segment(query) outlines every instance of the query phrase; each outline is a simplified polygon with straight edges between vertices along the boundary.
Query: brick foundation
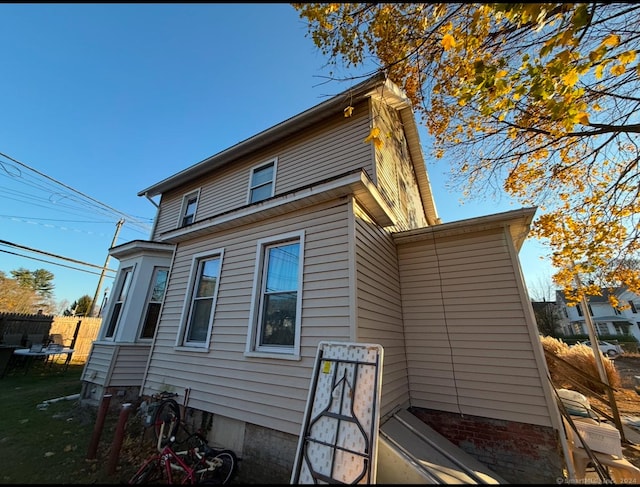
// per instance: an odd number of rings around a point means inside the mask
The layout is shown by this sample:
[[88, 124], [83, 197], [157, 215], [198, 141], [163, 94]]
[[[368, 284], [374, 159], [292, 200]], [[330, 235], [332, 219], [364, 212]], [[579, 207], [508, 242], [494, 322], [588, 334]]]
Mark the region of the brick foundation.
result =
[[411, 412], [422, 421], [466, 452], [474, 457], [510, 483], [554, 484], [563, 477], [564, 462], [561, 444], [557, 433], [553, 428], [474, 416], [466, 416], [453, 413], [417, 408], [409, 408]]

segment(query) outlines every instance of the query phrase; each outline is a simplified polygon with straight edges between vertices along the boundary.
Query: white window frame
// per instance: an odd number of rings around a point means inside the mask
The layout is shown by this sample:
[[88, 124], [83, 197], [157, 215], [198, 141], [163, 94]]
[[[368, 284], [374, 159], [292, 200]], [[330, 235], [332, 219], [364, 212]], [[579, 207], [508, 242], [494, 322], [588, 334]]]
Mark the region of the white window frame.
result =
[[[245, 355], [296, 360], [300, 359], [302, 303], [302, 293], [304, 268], [305, 231], [297, 231], [257, 240], [256, 261], [253, 283], [252, 303], [249, 320], [249, 331], [246, 344]], [[287, 245], [293, 243], [299, 243], [297, 284], [296, 317], [294, 325], [294, 346], [267, 346], [259, 344], [262, 328], [262, 312], [267, 261], [266, 256], [267, 249], [280, 245]]]
[[[224, 253], [224, 249], [221, 248], [195, 254], [192, 257], [192, 261], [189, 279], [189, 285], [188, 294], [185, 300], [182, 314], [180, 331], [177, 338], [176, 347], [197, 348], [208, 349], [211, 341], [211, 335], [214, 319], [222, 269]], [[215, 258], [219, 259], [218, 273], [215, 288], [212, 297], [211, 309], [207, 329], [206, 338], [204, 342], [198, 341], [191, 341], [187, 339], [195, 297], [196, 288], [199, 283], [200, 273], [200, 265], [204, 262]]]
[[117, 292], [113, 294], [114, 298], [110, 311], [108, 320], [104, 329], [103, 339], [110, 340], [114, 340], [121, 320], [124, 313], [124, 309], [127, 303], [127, 297], [132, 288], [135, 266], [131, 266], [122, 269], [119, 276], [116, 285]]
[[[168, 283], [170, 269], [166, 266], [154, 266], [151, 280], [148, 291], [139, 331], [138, 332], [138, 339], [144, 341], [152, 339], [156, 332], [162, 306]], [[155, 323], [153, 336], [149, 337], [144, 337], [142, 336], [145, 326], [149, 309], [152, 304], [158, 304], [159, 306], [158, 321]], [[154, 293], [159, 273], [165, 271], [167, 274], [164, 291], [159, 301], [154, 299]]]
[[[261, 163], [251, 168], [249, 178], [247, 197], [247, 204], [250, 204], [265, 200], [274, 195], [277, 170], [277, 165], [278, 159], [274, 158]], [[272, 177], [270, 181], [265, 182], [258, 184], [254, 184], [254, 176], [256, 172], [269, 165], [272, 165]], [[269, 196], [260, 199], [252, 200], [253, 191], [259, 188], [269, 186], [270, 186], [270, 192]]]
[[[194, 223], [198, 209], [200, 197], [200, 189], [191, 192], [184, 195], [182, 201], [179, 220], [178, 221], [178, 228], [181, 228], [189, 224]], [[187, 214], [187, 210], [189, 209], [189, 201], [195, 198], [195, 207], [192, 213]], [[185, 220], [187, 217], [191, 217], [191, 222], [185, 224]]]

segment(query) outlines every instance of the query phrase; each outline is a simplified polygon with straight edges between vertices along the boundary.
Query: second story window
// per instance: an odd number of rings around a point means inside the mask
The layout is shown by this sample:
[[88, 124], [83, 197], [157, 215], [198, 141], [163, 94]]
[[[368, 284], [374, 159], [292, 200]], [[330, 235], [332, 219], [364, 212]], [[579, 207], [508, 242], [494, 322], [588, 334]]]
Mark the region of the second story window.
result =
[[112, 311], [108, 326], [105, 333], [105, 338], [113, 338], [117, 324], [122, 313], [122, 309], [126, 300], [130, 285], [133, 272], [133, 267], [123, 270], [117, 288], [116, 299]]
[[[577, 304], [576, 307], [577, 312], [580, 317], [584, 316], [584, 314], [583, 309], [581, 304]], [[588, 309], [590, 317], [591, 316], [593, 316], [593, 312], [590, 304], [588, 304]]]
[[634, 302], [635, 301], [629, 301], [630, 309], [632, 313], [638, 313], [637, 308]]
[[190, 224], [194, 222], [197, 208], [198, 198], [198, 192], [194, 192], [187, 195], [183, 198], [183, 202], [182, 206], [180, 223], [179, 226], [183, 227]]
[[254, 203], [268, 198], [274, 195], [274, 189], [276, 166], [276, 161], [275, 159], [267, 163], [256, 167], [252, 169], [250, 179], [248, 203]]

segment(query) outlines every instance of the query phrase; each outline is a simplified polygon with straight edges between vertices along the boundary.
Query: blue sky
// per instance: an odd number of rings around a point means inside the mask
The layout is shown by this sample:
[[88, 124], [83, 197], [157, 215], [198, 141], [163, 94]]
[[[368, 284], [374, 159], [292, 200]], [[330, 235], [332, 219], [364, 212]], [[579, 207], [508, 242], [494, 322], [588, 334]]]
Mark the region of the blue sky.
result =
[[[140, 190], [321, 102], [349, 87], [345, 84], [324, 82], [328, 72], [326, 61], [306, 35], [306, 27], [290, 4], [0, 4], [0, 46], [0, 197], [0, 240], [24, 247], [20, 248], [0, 242], [0, 270], [8, 274], [16, 268], [46, 269], [54, 274], [55, 300], [71, 302], [86, 294], [94, 296], [120, 217], [126, 220], [117, 234], [116, 244], [147, 238], [156, 209], [147, 199], [136, 196]], [[431, 162], [426, 148], [425, 155], [439, 216], [447, 222], [520, 208], [508, 199], [460, 202], [461, 195], [448, 190], [446, 161]], [[529, 238], [520, 254], [523, 271], [532, 295], [550, 281], [553, 270], [544, 257], [548, 251], [539, 243]], [[91, 268], [24, 249], [25, 247], [95, 265]], [[107, 273], [98, 292], [99, 299], [112, 287], [114, 273]], [[425, 148], [429, 142], [424, 129], [421, 134]], [[343, 76], [364, 74], [341, 70]], [[112, 258], [108, 267], [115, 269], [118, 263]]]

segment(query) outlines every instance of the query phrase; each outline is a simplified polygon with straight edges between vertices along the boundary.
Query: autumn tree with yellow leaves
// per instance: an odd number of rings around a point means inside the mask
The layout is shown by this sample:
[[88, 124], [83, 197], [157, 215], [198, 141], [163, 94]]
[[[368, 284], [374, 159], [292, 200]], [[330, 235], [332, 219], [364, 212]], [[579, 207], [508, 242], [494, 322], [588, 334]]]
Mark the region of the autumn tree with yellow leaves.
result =
[[[595, 295], [605, 283], [624, 286], [640, 294], [640, 271], [627, 263], [637, 261], [640, 241], [639, 209], [640, 176], [638, 163], [640, 155], [640, 66], [637, 52], [640, 41], [640, 5], [629, 3], [545, 4], [477, 3], [339, 3], [291, 4], [308, 25], [308, 33], [332, 66], [359, 67], [373, 59], [382, 71], [405, 91], [433, 139], [434, 157], [445, 158], [451, 166], [452, 182], [462, 188], [467, 196], [479, 191], [487, 195], [502, 189], [523, 204], [539, 207], [531, 234], [549, 243], [552, 263], [559, 271], [552, 279], [577, 301], [583, 293]], [[591, 280], [575, 293], [575, 275], [589, 275]]]

